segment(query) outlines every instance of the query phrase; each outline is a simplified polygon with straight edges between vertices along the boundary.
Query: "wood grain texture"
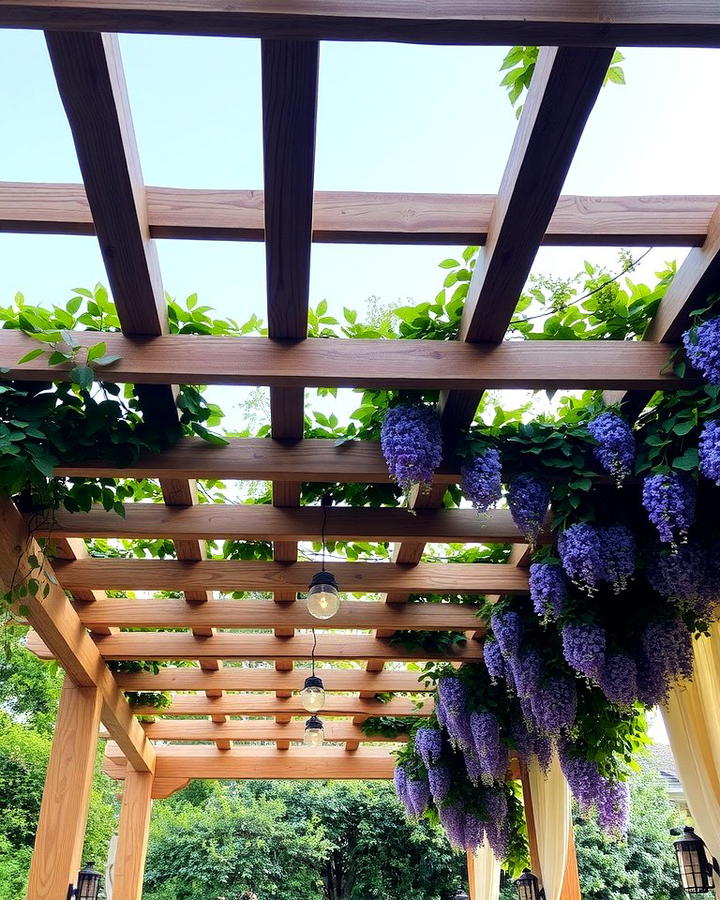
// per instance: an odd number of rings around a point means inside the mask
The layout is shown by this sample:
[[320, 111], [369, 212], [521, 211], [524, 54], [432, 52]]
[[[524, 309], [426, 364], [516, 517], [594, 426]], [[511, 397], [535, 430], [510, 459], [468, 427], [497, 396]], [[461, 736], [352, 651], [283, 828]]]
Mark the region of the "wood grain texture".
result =
[[[365, 748], [351, 754], [339, 747], [324, 747], [318, 750], [307, 748], [295, 748], [283, 751], [273, 747], [235, 747], [228, 751], [219, 751], [215, 748], [199, 746], [171, 746], [159, 748], [156, 780], [167, 779], [217, 778], [222, 779], [301, 779], [342, 780], [353, 779], [372, 780], [393, 778], [395, 757], [389, 748]], [[117, 763], [122, 760], [115, 746], [109, 742], [106, 752], [104, 769], [110, 777], [123, 779], [126, 770]]]
[[121, 900], [141, 900], [145, 862], [147, 853], [152, 802], [152, 793], [154, 778], [153, 773], [140, 773], [129, 769], [125, 776], [118, 831], [118, 840], [114, 865], [113, 896]]
[[[142, 633], [122, 633], [96, 638], [97, 647], [104, 659], [134, 659], [201, 660], [205, 658], [238, 661], [272, 660], [281, 658], [310, 660], [312, 647], [312, 636], [304, 634], [281, 640], [270, 634], [237, 634], [219, 633], [209, 638], [197, 638], [189, 634], [177, 633], [146, 632]], [[379, 640], [370, 635], [344, 635], [331, 634], [323, 636], [315, 657], [320, 660], [423, 660], [436, 659], [465, 661], [482, 659], [482, 647], [475, 641], [455, 647], [449, 655], [423, 650], [411, 650]], [[27, 648], [44, 660], [54, 658], [53, 652], [34, 632], [30, 632], [27, 641]]]
[[[98, 687], [102, 697], [102, 720], [115, 739], [120, 743], [134, 769], [146, 771], [152, 770], [154, 752], [114, 681], [97, 648], [83, 627], [64, 590], [56, 583], [48, 581], [46, 573], [52, 573], [49, 563], [45, 564], [45, 574], [40, 574], [31, 567], [27, 556], [34, 555], [40, 560], [44, 556], [36, 541], [30, 538], [24, 521], [11, 502], [6, 499], [0, 502], [0, 585], [5, 592], [20, 579], [35, 578], [39, 583], [38, 595], [29, 595], [22, 599], [29, 622], [74, 683], [83, 687]], [[48, 587], [47, 597], [42, 598], [42, 592], [46, 583]]]
[[68, 33], [53, 31], [45, 35], [61, 98], [70, 124], [88, 200], [111, 291], [126, 333], [136, 335], [159, 335], [166, 330], [165, 302], [156, 250], [150, 238], [145, 205], [145, 193], [123, 72], [117, 35], [95, 33]]
[[101, 692], [94, 686], [79, 687], [67, 675], [63, 686], [46, 777], [30, 869], [27, 896], [28, 900], [44, 900], [66, 897], [69, 883], [75, 884], [80, 867], [96, 753], [97, 734], [102, 704]]
[[[33, 531], [36, 536], [77, 542], [82, 537], [169, 538], [178, 541], [220, 540], [317, 541], [321, 535], [323, 516], [321, 507], [272, 508], [265, 504], [252, 505], [210, 504], [186, 508], [170, 508], [157, 504], [127, 503], [122, 517], [97, 506], [88, 512], [69, 513], [62, 509], [54, 512], [52, 522], [43, 523]], [[509, 511], [504, 509], [491, 510], [481, 518], [473, 509], [446, 509], [409, 511], [403, 508], [337, 507], [328, 511], [325, 534], [327, 540], [400, 541], [423, 540], [444, 543], [524, 543], [523, 536], [514, 523]], [[102, 599], [83, 596], [79, 600]], [[547, 531], [542, 537], [549, 539]]]
[[[220, 691], [283, 691], [286, 697], [302, 690], [307, 673], [305, 669], [281, 672], [269, 667], [250, 667], [227, 666], [217, 672], [209, 673], [190, 667], [162, 667], [157, 675], [150, 672], [126, 673], [115, 673], [115, 679], [121, 690], [136, 691], [203, 691], [208, 688]], [[323, 679], [327, 692], [348, 692], [367, 691], [372, 695], [387, 692], [412, 692], [431, 693], [434, 689], [428, 682], [419, 680], [416, 672], [389, 670], [375, 674], [357, 670], [319, 668], [318, 672]]]
[[561, 894], [559, 900], [582, 900], [575, 840], [573, 829], [571, 827], [568, 842], [568, 854]]
[[[209, 700], [201, 696], [176, 695], [171, 706], [162, 710], [162, 716], [178, 717], [200, 715], [255, 716], [269, 716], [283, 714], [290, 720], [293, 716], [306, 719], [308, 715], [297, 696], [278, 698], [271, 696], [229, 694], [221, 698]], [[377, 715], [421, 717], [432, 713], [434, 703], [430, 700], [418, 706], [406, 698], [396, 698], [384, 703], [379, 700], [330, 695], [322, 712], [322, 717], [345, 716], [361, 712], [367, 716]], [[254, 724], [273, 725], [271, 721], [260, 723], [239, 722], [234, 724], [247, 725]], [[147, 710], [151, 707], [138, 706], [137, 710]]]
[[[119, 334], [103, 333], [108, 350], [122, 358], [103, 372], [105, 380], [161, 385], [182, 384], [267, 385], [274, 387], [341, 387], [460, 390], [478, 391], [508, 388], [553, 389], [673, 389], [698, 383], [692, 375], [684, 379], [662, 371], [675, 344], [610, 341], [548, 341], [506, 342], [496, 345], [420, 340], [309, 339], [296, 343], [270, 341], [264, 338], [190, 335], [168, 335], [148, 340], [130, 339]], [[0, 366], [7, 369], [4, 380], [64, 380], [70, 377], [66, 366], [49, 367], [41, 357], [18, 367], [18, 360], [38, 345], [21, 332], [7, 329], [0, 332]], [[74, 332], [79, 344], [87, 346], [98, 342], [92, 332]]]
[[[181, 599], [128, 600], [110, 599], [88, 605], [79, 604], [76, 608], [81, 621], [88, 629], [97, 633], [97, 627], [146, 628], [164, 628], [279, 629], [323, 627], [308, 611], [305, 602], [279, 605], [271, 600], [222, 600], [213, 598], [202, 604], [190, 604]], [[377, 601], [344, 600], [337, 613], [325, 627], [336, 629], [359, 629], [388, 628], [394, 630], [475, 630], [483, 624], [476, 616], [476, 607], [445, 603], [388, 604]]]
[[[225, 724], [218, 724], [211, 722], [187, 720], [160, 720], [143, 726], [148, 739], [179, 742], [214, 742], [220, 740], [240, 742], [276, 741], [295, 742], [303, 742], [305, 725], [303, 721], [293, 722], [283, 725], [270, 720], [264, 721], [244, 721], [232, 720]], [[344, 742], [353, 740], [361, 743], [366, 742], [395, 743], [407, 741], [407, 734], [399, 734], [391, 737], [377, 736], [368, 736], [358, 727], [349, 722], [324, 722], [325, 742]]]
[[0, 25], [28, 28], [79, 29], [180, 34], [223, 35], [262, 38], [409, 42], [433, 44], [486, 45], [669, 46], [720, 46], [720, 13], [714, 0], [686, 0], [681, 6], [672, 0], [606, 0], [601, 4], [589, 4], [584, 0], [457, 0], [427, 3], [422, 0], [366, 0], [361, 6], [350, 0], [156, 0], [6, 0], [0, 7]]
[[[85, 560], [55, 562], [55, 574], [65, 590], [83, 589], [163, 591], [168, 590], [205, 590], [211, 587], [220, 591], [262, 591], [271, 593], [277, 590], [305, 591], [317, 569], [316, 562], [300, 562], [292, 564], [258, 561], [218, 560], [187, 562], [174, 560], [92, 558]], [[522, 593], [528, 590], [527, 574], [513, 566], [493, 563], [422, 563], [413, 567], [381, 562], [333, 562], [332, 570], [342, 591], [380, 592], [398, 590], [410, 592], [497, 593]], [[328, 627], [335, 627], [327, 619]]]
[[[317, 243], [484, 245], [496, 195], [316, 191], [314, 195], [312, 240]], [[542, 245], [617, 246], [702, 246], [707, 235], [710, 219], [720, 200], [716, 195], [597, 196], [562, 195], [542, 239]], [[147, 187], [145, 193], [150, 236], [156, 238], [237, 241], [262, 241], [264, 237], [264, 191], [254, 190], [223, 190]], [[16, 233], [92, 235], [95, 231], [84, 188], [78, 184], [0, 182], [0, 231]]]

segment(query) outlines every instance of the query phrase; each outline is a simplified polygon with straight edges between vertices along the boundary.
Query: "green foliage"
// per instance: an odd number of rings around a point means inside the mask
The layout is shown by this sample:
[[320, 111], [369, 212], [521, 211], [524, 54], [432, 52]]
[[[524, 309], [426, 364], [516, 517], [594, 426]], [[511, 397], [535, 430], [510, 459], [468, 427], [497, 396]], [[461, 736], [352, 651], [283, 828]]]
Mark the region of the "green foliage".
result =
[[[525, 92], [529, 89], [539, 55], [539, 48], [534, 46], [514, 46], [510, 50], [501, 64], [500, 71], [506, 73], [499, 84], [506, 88], [510, 102], [515, 108], [516, 116], [519, 120], [523, 108], [523, 104], [516, 105]], [[625, 60], [622, 53], [616, 50], [613, 55], [610, 66], [605, 77], [604, 85], [610, 82], [617, 84], [625, 84], [624, 70], [620, 64]]]
[[371, 737], [376, 736], [390, 738], [402, 735], [407, 735], [417, 723], [417, 717], [401, 716], [394, 717], [390, 716], [370, 716], [361, 723], [360, 727], [364, 734]]

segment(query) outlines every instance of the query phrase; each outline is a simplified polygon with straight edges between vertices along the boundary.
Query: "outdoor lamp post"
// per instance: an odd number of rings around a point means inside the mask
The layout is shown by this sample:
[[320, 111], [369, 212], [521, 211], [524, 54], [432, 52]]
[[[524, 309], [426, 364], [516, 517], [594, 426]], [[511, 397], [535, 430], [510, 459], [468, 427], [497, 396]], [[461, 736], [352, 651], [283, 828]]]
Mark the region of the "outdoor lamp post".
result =
[[[684, 890], [689, 894], [702, 894], [714, 889], [713, 870], [720, 875], [720, 867], [715, 859], [709, 860], [704, 841], [695, 833], [693, 828], [686, 826], [683, 830], [681, 838], [674, 842], [674, 846], [681, 883]], [[679, 830], [673, 829], [671, 833], [676, 835], [680, 834]]]
[[314, 715], [306, 720], [304, 735], [304, 744], [307, 746], [317, 747], [322, 745], [324, 738], [324, 729], [322, 720], [318, 717]]
[[78, 883], [76, 887], [71, 884], [68, 889], [67, 900], [97, 900], [100, 886], [100, 880], [101, 876], [99, 872], [95, 871], [93, 862], [89, 862], [78, 872]]
[[540, 886], [537, 878], [529, 869], [525, 869], [522, 874], [515, 882], [517, 893], [519, 900], [546, 900], [544, 889]]

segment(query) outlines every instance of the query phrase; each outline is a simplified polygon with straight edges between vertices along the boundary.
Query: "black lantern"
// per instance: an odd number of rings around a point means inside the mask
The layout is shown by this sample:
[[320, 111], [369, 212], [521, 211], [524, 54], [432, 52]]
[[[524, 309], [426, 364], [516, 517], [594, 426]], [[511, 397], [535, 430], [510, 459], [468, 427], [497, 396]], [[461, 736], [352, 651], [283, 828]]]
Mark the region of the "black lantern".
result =
[[69, 887], [67, 896], [68, 900], [97, 900], [99, 892], [101, 876], [99, 872], [95, 871], [93, 862], [89, 862], [78, 872], [78, 883], [76, 888], [71, 884]]
[[454, 900], [470, 900], [469, 896], [464, 890], [460, 889], [455, 894]]
[[[720, 875], [720, 869], [715, 859], [709, 860], [706, 851], [706, 846], [702, 838], [695, 834], [694, 829], [686, 826], [683, 830], [681, 838], [674, 842], [674, 846], [682, 887], [689, 894], [702, 894], [714, 889], [713, 869]], [[679, 831], [672, 830], [674, 834], [679, 834]]]
[[529, 870], [525, 869], [522, 874], [515, 882], [517, 893], [519, 900], [546, 900], [544, 890], [539, 884], [537, 877]]
[[324, 740], [324, 728], [322, 720], [317, 716], [313, 715], [306, 721], [304, 733], [304, 743], [306, 746], [317, 747], [322, 745]]

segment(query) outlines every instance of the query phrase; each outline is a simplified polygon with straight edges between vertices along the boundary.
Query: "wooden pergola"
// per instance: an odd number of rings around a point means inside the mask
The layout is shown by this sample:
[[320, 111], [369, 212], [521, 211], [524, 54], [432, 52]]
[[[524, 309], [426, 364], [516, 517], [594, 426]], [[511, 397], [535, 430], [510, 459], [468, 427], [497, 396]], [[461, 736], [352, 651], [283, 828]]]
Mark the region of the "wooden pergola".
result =
[[[59, 552], [46, 596], [28, 598], [29, 648], [42, 658], [58, 660], [66, 674], [30, 876], [30, 900], [59, 900], [78, 869], [100, 722], [108, 739], [105, 770], [124, 784], [113, 900], [139, 899], [152, 798], [167, 796], [194, 778], [390, 778], [394, 764], [390, 749], [358, 728], [369, 714], [421, 715], [405, 698], [383, 705], [373, 698], [381, 691], [428, 691], [412, 671], [385, 664], [428, 658], [427, 651], [408, 652], [387, 640], [398, 629], [466, 631], [470, 639], [450, 657], [458, 661], [481, 659], [483, 629], [470, 606], [404, 603], [413, 591], [499, 595], [527, 591], [528, 548], [505, 510], [480, 521], [471, 510], [442, 508], [445, 489], [459, 479], [457, 460], [446, 459], [429, 492], [413, 496], [414, 516], [400, 509], [335, 509], [329, 518], [327, 538], [394, 541], [393, 562], [345, 562], [332, 566], [343, 590], [384, 593], [384, 602], [345, 601], [318, 644], [318, 659], [362, 662], [363, 669], [326, 671], [328, 738], [335, 746], [314, 750], [291, 746], [301, 738], [299, 692], [305, 672], [293, 663], [311, 658], [310, 626], [322, 627], [297, 600], [317, 567], [298, 560], [297, 542], [320, 539], [321, 510], [299, 504], [302, 482], [387, 482], [388, 472], [376, 443], [302, 439], [305, 387], [382, 387], [440, 390], [439, 410], [448, 436], [469, 425], [484, 390], [500, 388], [597, 388], [639, 410], [652, 392], [691, 385], [664, 367], [694, 307], [720, 285], [720, 197], [582, 197], [561, 195], [563, 183], [617, 45], [720, 47], [720, 9], [714, 1], [535, 0], [504, 1], [338, 0], [0, 0], [0, 27], [43, 29], [76, 147], [84, 184], [0, 184], [0, 230], [41, 234], [96, 234], [123, 332], [104, 335], [109, 351], [121, 355], [109, 378], [141, 385], [141, 402], [171, 423], [177, 417], [173, 384], [269, 385], [272, 416], [272, 438], [232, 440], [227, 448], [210, 448], [192, 437], [121, 470], [104, 460], [57, 469], [57, 475], [160, 479], [165, 505], [128, 505], [125, 519], [111, 513], [59, 514], [51, 532]], [[313, 192], [319, 49], [320, 40], [396, 41], [435, 44], [541, 45], [540, 56], [497, 196]], [[187, 190], [143, 185], [116, 34], [122, 32], [239, 36], [262, 39], [264, 191]], [[482, 244], [456, 342], [307, 339], [311, 243]], [[502, 342], [538, 249], [542, 245], [691, 246], [643, 342]], [[268, 338], [227, 338], [169, 334], [155, 238], [265, 241]], [[30, 572], [28, 556], [48, 532], [29, 533], [24, 517], [5, 499], [0, 516], [0, 583]], [[271, 480], [273, 506], [196, 505], [195, 478]], [[84, 538], [171, 538], [177, 560], [90, 559]], [[21, 332], [0, 330], [0, 363], [8, 379], [59, 380], [68, 374], [39, 360], [17, 366], [31, 343]], [[422, 562], [426, 542], [513, 544], [506, 564]], [[272, 540], [274, 562], [207, 560], [203, 542], [214, 539]], [[123, 691], [178, 691], [163, 717], [142, 725], [136, 717], [156, 710], [128, 706]], [[112, 675], [108, 660], [195, 660], [192, 667]], [[112, 600], [107, 591], [182, 591], [182, 599]], [[274, 600], [221, 600], [216, 591], [266, 591]], [[566, 875], [565, 900], [580, 897], [573, 849]], [[526, 798], [532, 857], [537, 861], [530, 793]], [[250, 661], [273, 663], [261, 668], [223, 664]]]

